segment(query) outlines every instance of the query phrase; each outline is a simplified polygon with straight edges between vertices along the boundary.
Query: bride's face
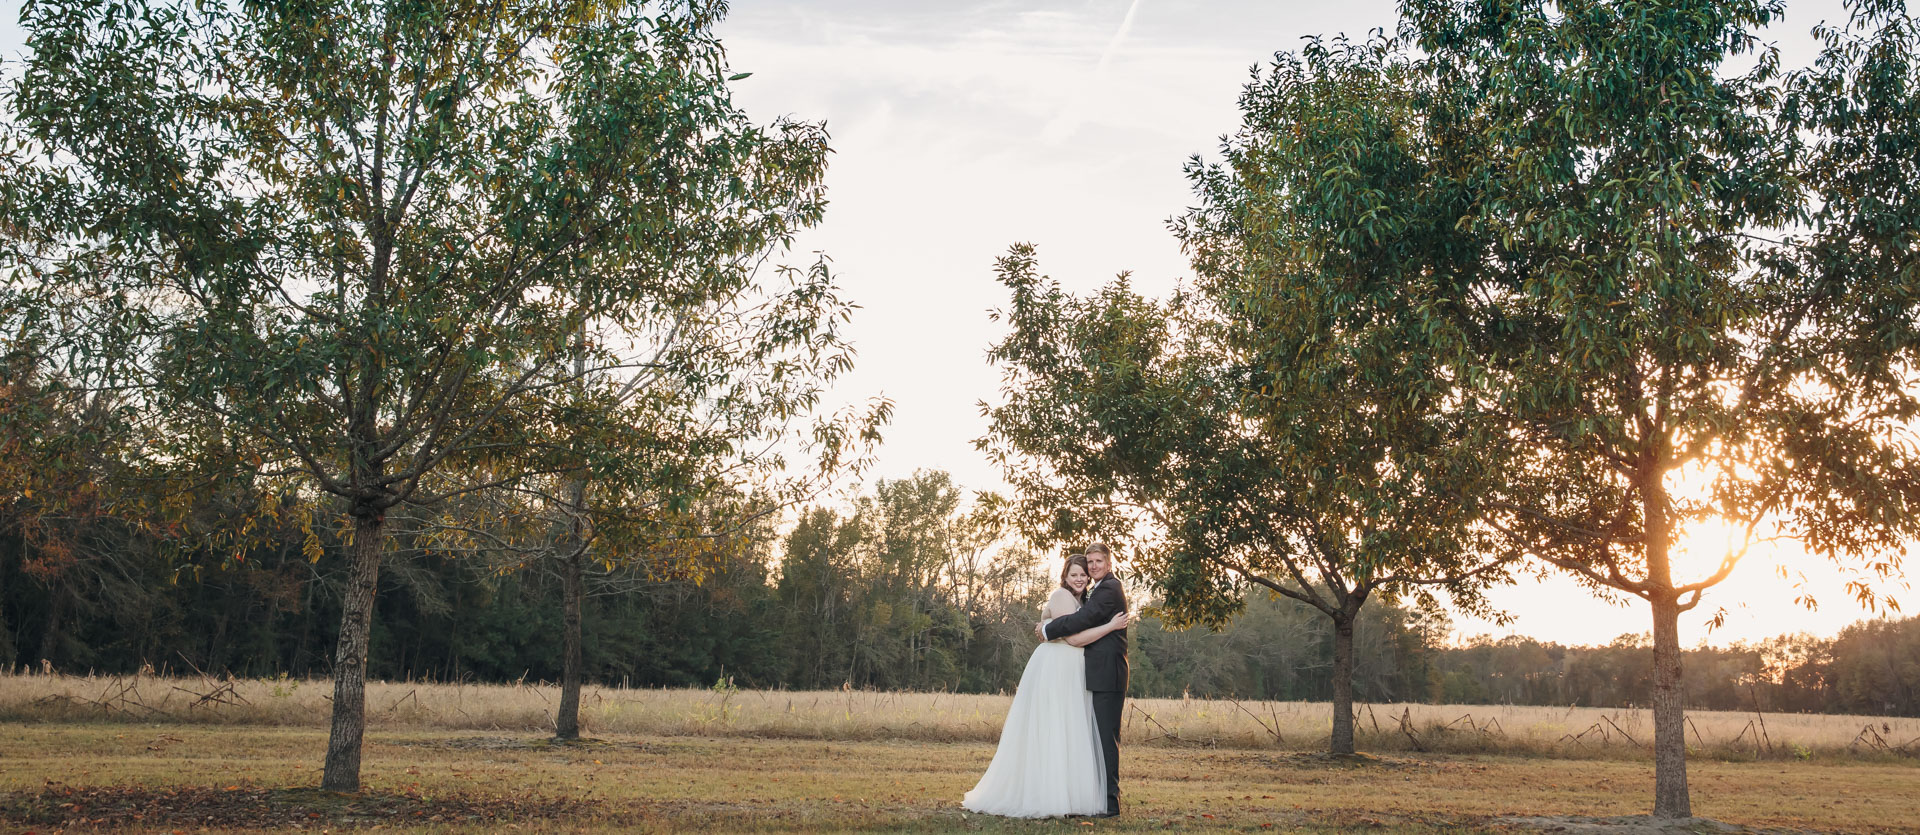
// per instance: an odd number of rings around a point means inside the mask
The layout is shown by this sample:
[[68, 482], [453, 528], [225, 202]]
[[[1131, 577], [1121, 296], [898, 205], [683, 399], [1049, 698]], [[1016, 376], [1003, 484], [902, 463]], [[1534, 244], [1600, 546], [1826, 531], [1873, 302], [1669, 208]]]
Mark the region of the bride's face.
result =
[[1066, 582], [1076, 595], [1084, 593], [1088, 583], [1088, 573], [1080, 566], [1076, 564], [1069, 567], [1066, 577]]

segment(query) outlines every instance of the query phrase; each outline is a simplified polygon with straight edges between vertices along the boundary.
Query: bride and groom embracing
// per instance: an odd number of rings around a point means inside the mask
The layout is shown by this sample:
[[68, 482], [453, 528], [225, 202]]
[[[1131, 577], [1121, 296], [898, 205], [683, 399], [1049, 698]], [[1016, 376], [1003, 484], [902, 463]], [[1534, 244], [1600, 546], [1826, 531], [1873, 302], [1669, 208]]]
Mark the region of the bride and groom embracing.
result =
[[1105, 545], [1094, 543], [1083, 554], [1069, 557], [1035, 634], [1043, 642], [1035, 649], [1022, 675], [991, 765], [973, 790], [965, 794], [962, 807], [977, 812], [1024, 818], [1070, 815], [1109, 817], [1119, 815], [1118, 738], [1128, 677], [1126, 628], [1130, 618], [1120, 580], [1111, 573], [1111, 553]]

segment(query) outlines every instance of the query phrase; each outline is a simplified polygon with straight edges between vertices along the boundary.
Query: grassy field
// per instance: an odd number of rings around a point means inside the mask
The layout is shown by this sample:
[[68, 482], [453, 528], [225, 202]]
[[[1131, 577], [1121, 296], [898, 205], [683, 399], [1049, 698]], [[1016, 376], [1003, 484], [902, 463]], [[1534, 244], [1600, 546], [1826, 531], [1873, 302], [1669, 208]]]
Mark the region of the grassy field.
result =
[[[1214, 830], [1407, 833], [1500, 831], [1502, 816], [1625, 815], [1645, 812], [1651, 779], [1647, 764], [1605, 759], [1564, 760], [1496, 755], [1393, 755], [1346, 763], [1300, 754], [1161, 746], [1130, 746], [1123, 764], [1126, 816], [1113, 821], [1011, 821], [963, 813], [957, 801], [988, 764], [993, 746], [977, 742], [843, 741], [609, 734], [594, 744], [555, 747], [534, 736], [427, 730], [375, 732], [366, 747], [364, 794], [351, 799], [312, 790], [325, 732], [316, 728], [47, 723], [0, 728], [0, 829], [151, 828], [158, 831], [335, 829], [374, 826], [429, 831], [582, 831], [639, 830], [1048, 832], [1095, 828], [1121, 832]], [[1883, 763], [1707, 761], [1691, 770], [1696, 813], [1730, 823], [1829, 832], [1920, 832], [1920, 767]]]
[[[963, 813], [957, 802], [989, 763], [1007, 697], [916, 694], [591, 689], [584, 714], [592, 742], [561, 747], [548, 743], [552, 687], [390, 684], [371, 686], [364, 793], [349, 797], [316, 791], [328, 712], [325, 682], [50, 677], [0, 678], [0, 831], [123, 828], [163, 831], [291, 831], [378, 827], [425, 831], [686, 831], [1062, 831], [1090, 826], [1113, 831], [1209, 830], [1413, 833], [1503, 831], [1513, 816], [1604, 816], [1644, 814], [1652, 798], [1645, 715], [1637, 711], [1377, 705], [1361, 710], [1362, 744], [1373, 755], [1346, 762], [1311, 753], [1325, 744], [1326, 705], [1195, 700], [1135, 700], [1124, 732], [1126, 816], [1116, 821], [1011, 821]], [[1920, 730], [1917, 720], [1769, 715], [1758, 751], [1744, 741], [1761, 722], [1750, 714], [1693, 714], [1704, 741], [1690, 768], [1696, 814], [1746, 826], [1805, 832], [1920, 832], [1920, 759], [1898, 749]], [[1889, 744], [1858, 742], [1868, 724]]]
[[[997, 739], [1010, 696], [850, 691], [800, 692], [721, 689], [632, 689], [588, 687], [583, 691], [582, 721], [587, 733], [845, 741], [896, 740], [991, 743]], [[331, 685], [323, 680], [217, 680], [150, 677], [0, 676], [0, 721], [103, 721], [325, 727]], [[1653, 735], [1648, 710], [1470, 705], [1376, 704], [1357, 708], [1359, 745], [1374, 752], [1523, 754], [1570, 758], [1643, 758]], [[1920, 756], [1920, 719], [1690, 711], [1689, 746], [1700, 756], [1731, 760], [1778, 759], [1902, 760]], [[1328, 735], [1329, 711], [1327, 704], [1196, 699], [1130, 699], [1122, 738], [1130, 745], [1322, 751]], [[372, 682], [368, 688], [369, 725], [376, 730], [432, 730], [537, 733], [551, 729], [558, 692], [554, 686]]]

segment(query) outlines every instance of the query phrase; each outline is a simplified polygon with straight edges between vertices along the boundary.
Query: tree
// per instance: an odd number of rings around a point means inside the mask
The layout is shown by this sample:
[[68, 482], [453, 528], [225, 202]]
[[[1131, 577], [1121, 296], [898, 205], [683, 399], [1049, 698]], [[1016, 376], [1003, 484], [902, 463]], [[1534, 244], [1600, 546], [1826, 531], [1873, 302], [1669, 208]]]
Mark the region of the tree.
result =
[[1203, 205], [1181, 229], [1203, 278], [1198, 293], [1155, 304], [1133, 293], [1124, 276], [1088, 298], [1074, 298], [1036, 273], [1032, 247], [1019, 244], [999, 262], [999, 278], [1014, 294], [1004, 317], [1011, 331], [989, 354], [1006, 367], [1003, 405], [985, 408], [993, 423], [982, 441], [1016, 488], [1028, 537], [1076, 543], [1091, 535], [1135, 541], [1130, 558], [1163, 596], [1155, 610], [1172, 625], [1223, 628], [1256, 588], [1312, 606], [1331, 622], [1333, 634], [1331, 753], [1354, 753], [1352, 702], [1355, 627], [1367, 600], [1412, 597], [1430, 605], [1438, 588], [1471, 608], [1508, 562], [1473, 524], [1472, 484], [1487, 478], [1501, 456], [1476, 444], [1446, 405], [1456, 398], [1430, 362], [1443, 353], [1419, 350], [1419, 323], [1394, 319], [1400, 275], [1392, 258], [1304, 261], [1289, 240], [1268, 248], [1245, 222], [1250, 215], [1272, 216], [1271, 201], [1292, 196], [1263, 189], [1264, 178], [1280, 174], [1242, 151], [1271, 139], [1265, 96], [1295, 93], [1321, 52], [1304, 65], [1282, 59], [1271, 78], [1254, 80], [1246, 97], [1248, 124], [1228, 149], [1234, 174], [1196, 167]]
[[[1266, 513], [1285, 527], [1258, 535], [1285, 565], [1286, 594], [1322, 610], [1334, 626], [1334, 752], [1352, 753], [1352, 633], [1361, 607], [1376, 590], [1389, 598], [1439, 587], [1468, 609], [1484, 608], [1479, 592], [1501, 577], [1512, 558], [1475, 519], [1477, 498], [1510, 454], [1502, 440], [1481, 430], [1459, 392], [1464, 382], [1445, 361], [1463, 337], [1435, 307], [1445, 299], [1432, 267], [1459, 257], [1453, 193], [1419, 188], [1444, 161], [1429, 150], [1415, 106], [1425, 88], [1416, 66], [1383, 36], [1363, 41], [1311, 39], [1297, 54], [1278, 54], [1267, 73], [1256, 72], [1241, 96], [1241, 129], [1223, 142], [1221, 164], [1192, 161], [1187, 169], [1199, 203], [1173, 225], [1194, 265], [1199, 294], [1216, 313], [1203, 333], [1223, 346], [1237, 422], [1255, 422], [1267, 448], [1263, 481], [1279, 502]], [[1206, 502], [1219, 503], [1251, 485], [1232, 485]], [[1228, 541], [1206, 546], [1230, 553]]]
[[[21, 12], [31, 57], [6, 99], [13, 123], [5, 200], [10, 290], [30, 302], [91, 312], [91, 334], [131, 335], [133, 348], [84, 355], [128, 366], [147, 409], [214, 422], [267, 476], [337, 500], [351, 523], [350, 573], [334, 665], [333, 719], [322, 786], [358, 790], [368, 636], [389, 511], [578, 467], [559, 457], [526, 469], [511, 452], [551, 437], [539, 428], [562, 424], [587, 434], [618, 419], [617, 409], [570, 409], [553, 393], [569, 381], [619, 365], [617, 356], [581, 351], [574, 337], [592, 322], [629, 328], [737, 290], [738, 272], [676, 269], [692, 257], [760, 249], [751, 227], [717, 222], [739, 209], [741, 194], [783, 164], [817, 162], [818, 125], [782, 122], [765, 129], [746, 123], [726, 99], [730, 75], [712, 29], [725, 4], [701, 2], [460, 2], [423, 4], [342, 0], [304, 5], [29, 2]], [[434, 488], [444, 467], [492, 470], [489, 479]], [[614, 482], [642, 477], [607, 457], [595, 475]], [[806, 153], [763, 155], [770, 145]]]
[[[15, 548], [19, 581], [38, 590], [32, 607], [39, 623], [35, 645], [17, 646], [0, 610], [0, 667], [20, 663], [70, 667], [91, 662], [90, 649], [78, 634], [94, 618], [122, 619], [145, 609], [161, 593], [146, 581], [145, 565], [158, 559], [208, 553], [243, 556], [248, 548], [286, 523], [299, 524], [305, 514], [253, 489], [241, 468], [242, 477], [210, 483], [205, 478], [210, 468], [168, 465], [166, 447], [143, 440], [154, 431], [154, 420], [135, 406], [133, 398], [110, 387], [89, 386], [62, 373], [58, 363], [73, 347], [63, 344], [54, 322], [31, 320], [23, 309], [0, 306], [0, 327], [12, 335], [0, 356], [0, 539]], [[215, 450], [208, 460], [236, 465]], [[228, 523], [208, 525], [216, 515]]]
[[845, 515], [824, 507], [809, 507], [789, 534], [776, 591], [787, 619], [780, 632], [790, 665], [785, 682], [799, 688], [854, 687], [991, 691], [1015, 683], [1032, 647], [1032, 618], [1051, 583], [1034, 570], [1032, 555], [1009, 546], [991, 551], [1002, 527], [987, 502], [963, 509], [962, 492], [947, 473], [935, 470], [876, 482], [871, 495], [858, 497]]
[[1848, 626], [1832, 641], [1834, 693], [1827, 709], [1868, 714], [1915, 715], [1920, 712], [1920, 618], [1901, 621], [1881, 620], [1865, 621]]
[[[1901, 547], [1920, 531], [1920, 464], [1911, 441], [1916, 295], [1913, 25], [1897, 3], [1860, 3], [1854, 24], [1883, 26], [1864, 44], [1831, 33], [1819, 65], [1782, 83], [1776, 54], [1759, 47], [1755, 32], [1782, 14], [1778, 2], [1409, 2], [1404, 3], [1405, 35], [1427, 54], [1433, 94], [1421, 104], [1429, 144], [1449, 158], [1425, 188], [1461, 195], [1457, 231], [1474, 246], [1471, 258], [1436, 266], [1464, 342], [1457, 363], [1471, 399], [1527, 456], [1488, 508], [1487, 519], [1538, 558], [1595, 588], [1645, 599], [1652, 613], [1652, 703], [1655, 722], [1655, 817], [1689, 816], [1678, 618], [1731, 573], [1753, 542], [1781, 536], [1860, 571], [1853, 588], [1864, 602], [1876, 599], [1871, 580], [1898, 572]], [[1713, 524], [1733, 528], [1733, 542], [1707, 566], [1685, 565], [1677, 550], [1708, 551]], [[1730, 75], [1725, 69], [1758, 49], [1750, 71]]]
[[[1129, 628], [1130, 693], [1143, 698], [1222, 697], [1284, 701], [1329, 701], [1333, 692], [1334, 623], [1321, 611], [1294, 599], [1258, 594], [1247, 597], [1244, 610], [1219, 632], [1166, 629], [1158, 619], [1144, 619]], [[1377, 603], [1362, 608], [1355, 634], [1353, 689], [1355, 702], [1406, 702], [1426, 700], [1430, 689], [1429, 677], [1447, 637], [1444, 612], [1421, 613], [1405, 607]]]
[[[35, 584], [44, 595], [45, 611], [37, 647], [18, 647], [0, 611], [0, 668], [11, 670], [16, 662], [54, 664], [68, 660], [62, 649], [66, 621], [86, 613], [73, 611], [91, 597], [78, 587], [122, 589], [120, 564], [143, 544], [135, 541], [147, 526], [139, 523], [146, 518], [112, 489], [131, 462], [131, 433], [121, 401], [111, 393], [77, 391], [48, 373], [45, 343], [33, 338], [15, 338], [0, 357], [0, 535], [18, 550], [20, 581]], [[16, 335], [33, 327], [0, 311], [0, 317]]]
[[[762, 267], [803, 226], [818, 222], [826, 149], [824, 131], [759, 136], [747, 129], [739, 140], [737, 168], [758, 173], [669, 261], [652, 265], [688, 290], [668, 312], [638, 328], [612, 321], [586, 323], [574, 336], [574, 364], [555, 373], [559, 412], [516, 452], [518, 469], [544, 473], [483, 504], [473, 519], [454, 512], [436, 524], [443, 548], [482, 548], [505, 560], [502, 569], [538, 567], [557, 573], [562, 588], [563, 660], [555, 738], [578, 739], [583, 652], [582, 617], [590, 586], [684, 579], [695, 583], [734, 557], [727, 540], [759, 535], [762, 522], [815, 497], [844, 473], [861, 471], [892, 409], [887, 400], [825, 416], [813, 415], [826, 389], [853, 366], [853, 349], [840, 332], [855, 306], [840, 297], [824, 256], [807, 270]], [[598, 412], [616, 417], [583, 426], [565, 415]], [[588, 371], [587, 357], [604, 358], [602, 371]], [[485, 483], [485, 471], [463, 474], [471, 483]]]

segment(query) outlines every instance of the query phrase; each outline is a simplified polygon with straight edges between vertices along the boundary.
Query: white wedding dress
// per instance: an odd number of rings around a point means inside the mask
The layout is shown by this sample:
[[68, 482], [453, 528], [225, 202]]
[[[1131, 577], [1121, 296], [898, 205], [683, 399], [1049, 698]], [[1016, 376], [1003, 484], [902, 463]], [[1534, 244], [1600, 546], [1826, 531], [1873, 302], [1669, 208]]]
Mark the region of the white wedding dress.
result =
[[[993, 761], [975, 787], [964, 795], [963, 807], [972, 811], [1003, 816], [1029, 818], [1101, 813], [1106, 810], [1104, 771], [1092, 707], [1092, 695], [1086, 688], [1084, 649], [1056, 640], [1040, 644], [1030, 657], [1009, 710]], [[1046, 607], [1049, 618], [1072, 612], [1080, 604], [1061, 588]]]

